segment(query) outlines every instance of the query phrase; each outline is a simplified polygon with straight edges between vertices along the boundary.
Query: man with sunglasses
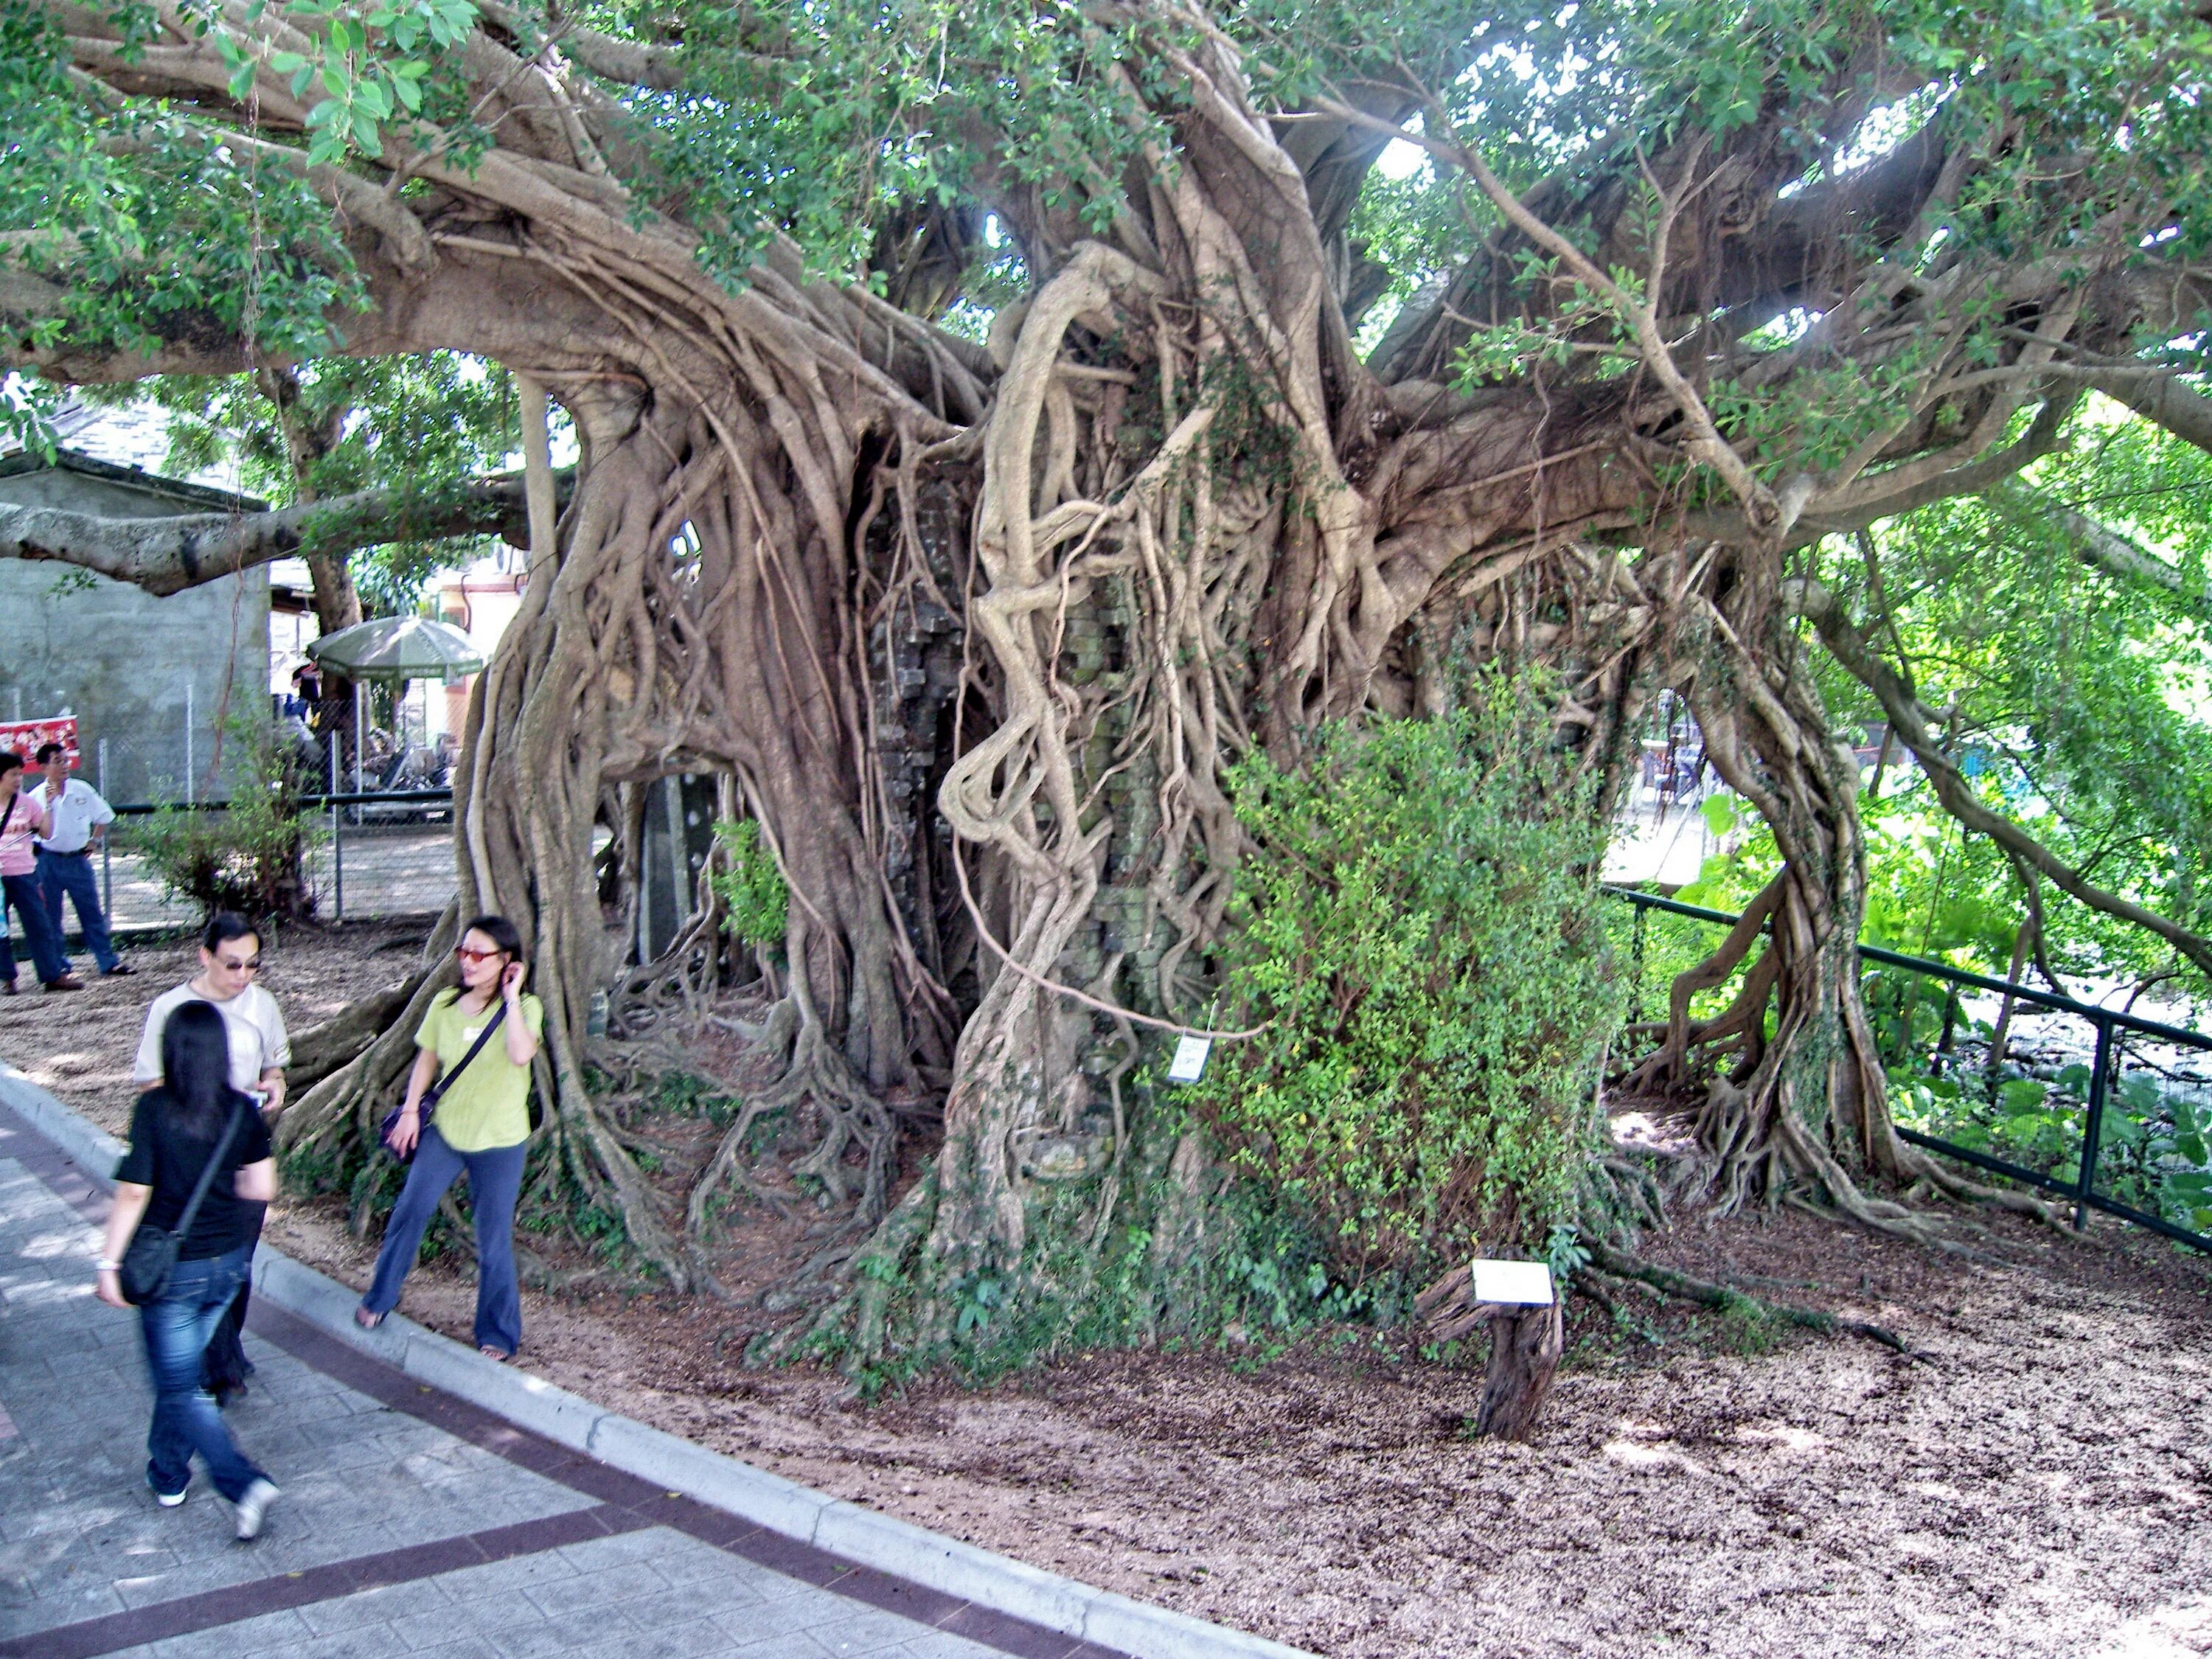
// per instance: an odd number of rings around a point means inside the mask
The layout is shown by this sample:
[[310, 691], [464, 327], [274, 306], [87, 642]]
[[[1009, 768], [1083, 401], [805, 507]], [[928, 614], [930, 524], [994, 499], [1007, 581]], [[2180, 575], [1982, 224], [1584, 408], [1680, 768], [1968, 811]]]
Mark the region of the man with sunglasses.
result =
[[[155, 999], [149, 1010], [133, 1072], [134, 1080], [142, 1090], [162, 1082], [161, 1039], [169, 1015], [186, 1001], [208, 1001], [224, 1017], [229, 1048], [231, 1085], [258, 1099], [265, 1122], [273, 1121], [284, 1106], [284, 1069], [291, 1055], [283, 1016], [274, 997], [255, 981], [262, 966], [260, 936], [252, 923], [233, 911], [213, 915], [201, 935], [199, 975]], [[245, 1377], [251, 1370], [240, 1340], [249, 1294], [243, 1285], [205, 1350], [202, 1383], [226, 1407], [245, 1393]], [[251, 1225], [257, 1241], [264, 1206], [256, 1205]]]

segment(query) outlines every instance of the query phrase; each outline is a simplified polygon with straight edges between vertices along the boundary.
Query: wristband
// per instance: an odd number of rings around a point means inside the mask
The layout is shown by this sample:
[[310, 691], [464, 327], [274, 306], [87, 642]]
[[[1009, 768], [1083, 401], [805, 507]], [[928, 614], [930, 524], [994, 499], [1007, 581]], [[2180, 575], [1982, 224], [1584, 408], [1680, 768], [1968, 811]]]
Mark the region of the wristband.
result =
[[101, 1258], [95, 1262], [96, 1270], [101, 1272], [119, 1272], [121, 1262]]

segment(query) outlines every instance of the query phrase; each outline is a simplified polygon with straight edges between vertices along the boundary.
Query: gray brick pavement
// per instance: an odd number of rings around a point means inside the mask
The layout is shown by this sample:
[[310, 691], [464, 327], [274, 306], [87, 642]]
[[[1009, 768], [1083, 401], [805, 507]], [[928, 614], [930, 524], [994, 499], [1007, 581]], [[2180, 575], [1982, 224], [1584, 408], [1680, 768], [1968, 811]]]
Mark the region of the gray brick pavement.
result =
[[[58, 1644], [78, 1622], [223, 1591], [247, 1604], [266, 1582], [413, 1547], [451, 1543], [467, 1559], [469, 1536], [590, 1510], [597, 1500], [329, 1377], [252, 1334], [247, 1349], [258, 1369], [248, 1399], [232, 1413], [234, 1432], [284, 1491], [262, 1540], [246, 1547], [232, 1538], [228, 1513], [198, 1474], [181, 1510], [158, 1509], [143, 1481], [149, 1396], [134, 1315], [104, 1307], [90, 1293], [96, 1229], [19, 1163], [0, 1160], [0, 1402], [15, 1433], [0, 1439], [0, 1639], [49, 1632]], [[242, 1616], [123, 1650], [149, 1659], [283, 1654], [289, 1659], [379, 1659], [402, 1655], [453, 1659], [988, 1659], [1000, 1651], [813, 1586], [666, 1527], [653, 1526], [440, 1571], [434, 1547], [409, 1581]]]

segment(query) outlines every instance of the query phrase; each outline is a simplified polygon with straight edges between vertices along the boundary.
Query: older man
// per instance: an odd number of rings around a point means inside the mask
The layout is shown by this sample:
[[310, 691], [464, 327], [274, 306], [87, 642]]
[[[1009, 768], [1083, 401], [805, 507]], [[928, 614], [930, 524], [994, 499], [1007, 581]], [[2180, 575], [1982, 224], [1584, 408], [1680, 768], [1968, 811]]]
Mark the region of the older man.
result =
[[27, 793], [46, 813], [52, 832], [35, 840], [37, 874], [49, 923], [57, 939], [62, 935], [62, 902], [65, 893], [74, 905], [84, 941], [104, 975], [125, 975], [136, 971], [115, 953], [90, 861], [106, 827], [115, 817], [113, 810], [88, 782], [69, 776], [68, 756], [61, 744], [47, 743], [35, 755], [44, 781]]

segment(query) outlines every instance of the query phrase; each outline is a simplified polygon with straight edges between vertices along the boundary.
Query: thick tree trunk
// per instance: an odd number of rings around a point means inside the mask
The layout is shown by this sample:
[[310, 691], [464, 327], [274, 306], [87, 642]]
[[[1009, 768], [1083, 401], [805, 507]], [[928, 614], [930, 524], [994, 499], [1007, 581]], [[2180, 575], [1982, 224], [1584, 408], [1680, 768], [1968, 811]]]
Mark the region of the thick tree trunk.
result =
[[362, 621], [362, 605], [345, 554], [310, 552], [304, 556], [311, 580], [312, 599], [317, 618], [319, 637], [326, 637]]

